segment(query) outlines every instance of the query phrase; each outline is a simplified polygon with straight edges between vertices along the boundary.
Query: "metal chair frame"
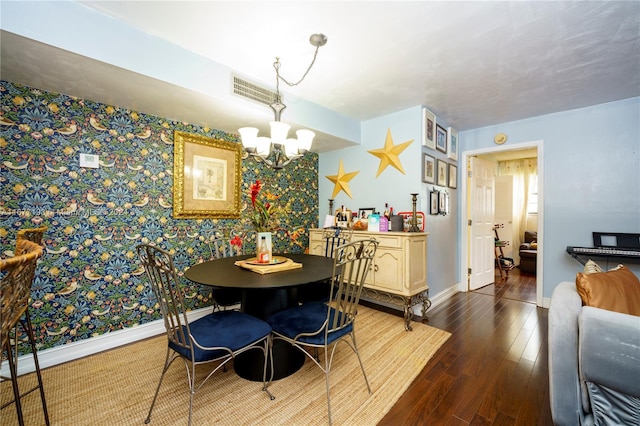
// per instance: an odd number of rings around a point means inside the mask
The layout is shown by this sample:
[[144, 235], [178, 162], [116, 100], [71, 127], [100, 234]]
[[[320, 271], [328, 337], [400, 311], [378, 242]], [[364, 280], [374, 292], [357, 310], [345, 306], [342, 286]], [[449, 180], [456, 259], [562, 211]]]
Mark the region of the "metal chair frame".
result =
[[[371, 390], [357, 346], [355, 334], [355, 320], [360, 297], [365, 281], [366, 275], [372, 266], [378, 242], [373, 240], [362, 240], [337, 247], [334, 258], [333, 278], [329, 297], [329, 301], [326, 305], [327, 313], [325, 321], [318, 329], [300, 333], [292, 337], [283, 334], [276, 329], [272, 331], [274, 339], [280, 339], [288, 342], [300, 350], [320, 368], [325, 374], [329, 422], [331, 424], [330, 382], [329, 377], [335, 351], [339, 342], [345, 342], [357, 356], [369, 393], [371, 394]], [[323, 363], [306, 350], [307, 347], [324, 348]], [[314, 304], [306, 304], [284, 311], [283, 315], [290, 311], [298, 310], [302, 312]], [[311, 343], [304, 338], [321, 337], [322, 343]], [[339, 336], [334, 341], [332, 335]]]
[[[10, 377], [0, 377], [4, 379], [11, 379], [14, 399], [1, 406], [1, 410], [12, 404], [15, 404], [19, 425], [24, 426], [21, 399], [39, 388], [45, 423], [50, 425], [44, 390], [32, 325], [28, 309], [30, 294], [38, 258], [43, 255], [43, 247], [25, 238], [17, 238], [16, 253], [21, 253], [11, 258], [0, 260], [0, 271], [6, 272], [0, 284], [1, 353], [6, 353], [9, 365]], [[19, 388], [17, 368], [18, 356], [18, 323], [28, 336], [34, 362], [38, 385], [29, 390], [21, 393]], [[15, 330], [14, 341], [11, 341], [11, 330]]]
[[[193, 410], [193, 401], [195, 394], [208, 380], [216, 372], [222, 368], [237, 355], [252, 349], [261, 349], [265, 359], [262, 390], [268, 394], [271, 400], [275, 399], [267, 388], [273, 377], [273, 362], [271, 348], [271, 333], [236, 350], [225, 347], [206, 347], [200, 344], [192, 333], [184, 305], [182, 292], [179, 286], [176, 271], [170, 253], [155, 246], [143, 244], [136, 247], [140, 260], [146, 271], [151, 285], [161, 310], [168, 339], [168, 343], [185, 350], [190, 356], [185, 357], [169, 346], [168, 347], [163, 370], [150, 408], [145, 423], [150, 423], [151, 415], [165, 374], [175, 359], [181, 358], [185, 365], [189, 386], [190, 397], [189, 402], [189, 417], [188, 424], [191, 425]], [[214, 362], [220, 362], [196, 387], [196, 366]], [[221, 351], [223, 355], [204, 361], [194, 361], [196, 357], [195, 353], [196, 349], [207, 351]], [[267, 359], [271, 360], [271, 376], [267, 382]], [[208, 315], [220, 315], [214, 312]], [[237, 315], [246, 315], [238, 312]]]
[[351, 228], [337, 227], [326, 227], [328, 228], [323, 228], [322, 237], [325, 241], [325, 251], [324, 256], [329, 257], [334, 257], [334, 253], [337, 248], [352, 241], [353, 231]]
[[[241, 249], [233, 246], [228, 239], [225, 239], [223, 233], [219, 231], [213, 231], [210, 237], [206, 240], [211, 254], [210, 260], [235, 256], [242, 254]], [[225, 311], [228, 307], [240, 304], [241, 300], [241, 294], [239, 290], [229, 289], [215, 289], [213, 292], [213, 311]], [[216, 293], [220, 296], [216, 299]], [[220, 297], [221, 295], [225, 297]]]

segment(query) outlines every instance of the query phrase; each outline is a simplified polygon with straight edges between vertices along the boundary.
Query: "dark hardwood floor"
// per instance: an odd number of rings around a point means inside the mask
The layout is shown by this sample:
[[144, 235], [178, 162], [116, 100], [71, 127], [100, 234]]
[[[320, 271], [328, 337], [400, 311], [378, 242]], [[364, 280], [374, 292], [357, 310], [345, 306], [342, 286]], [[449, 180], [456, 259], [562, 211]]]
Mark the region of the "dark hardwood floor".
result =
[[535, 277], [513, 270], [503, 282], [497, 274], [496, 283], [473, 292], [460, 293], [428, 311], [428, 319], [421, 320], [426, 324], [448, 331], [453, 334], [428, 363], [410, 386], [379, 424], [392, 426], [403, 425], [552, 425], [548, 389], [547, 328], [547, 310], [535, 306]]

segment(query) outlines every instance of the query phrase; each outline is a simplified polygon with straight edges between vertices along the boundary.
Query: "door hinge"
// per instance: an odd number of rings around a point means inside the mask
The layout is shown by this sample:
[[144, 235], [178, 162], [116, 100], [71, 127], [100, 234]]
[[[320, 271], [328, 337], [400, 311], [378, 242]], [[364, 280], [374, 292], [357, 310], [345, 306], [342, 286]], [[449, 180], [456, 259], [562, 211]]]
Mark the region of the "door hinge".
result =
[[471, 275], [472, 273], [472, 268], [468, 268], [468, 275]]
[[472, 219], [469, 219], [468, 222], [468, 226], [472, 226]]

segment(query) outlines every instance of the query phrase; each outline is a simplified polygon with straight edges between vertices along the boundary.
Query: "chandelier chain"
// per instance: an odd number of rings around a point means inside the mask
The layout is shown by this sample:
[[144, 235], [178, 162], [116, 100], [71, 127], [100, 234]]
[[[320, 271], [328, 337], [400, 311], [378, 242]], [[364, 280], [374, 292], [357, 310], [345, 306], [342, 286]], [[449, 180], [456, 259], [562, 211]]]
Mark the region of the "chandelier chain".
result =
[[320, 45], [318, 45], [315, 50], [313, 58], [310, 64], [305, 72], [302, 76], [298, 81], [294, 83], [290, 82], [279, 74], [279, 69], [281, 65], [278, 57], [276, 57], [276, 61], [273, 64], [274, 68], [276, 71], [276, 91], [279, 96], [279, 81], [281, 80], [289, 86], [291, 87], [296, 86], [302, 82], [306, 77], [310, 71], [315, 62]]

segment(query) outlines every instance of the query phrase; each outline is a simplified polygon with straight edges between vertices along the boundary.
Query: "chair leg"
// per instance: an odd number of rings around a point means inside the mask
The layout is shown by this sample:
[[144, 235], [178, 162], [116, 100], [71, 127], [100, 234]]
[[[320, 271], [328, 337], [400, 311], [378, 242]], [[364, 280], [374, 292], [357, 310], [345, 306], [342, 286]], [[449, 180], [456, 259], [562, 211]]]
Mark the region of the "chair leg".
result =
[[[264, 352], [265, 361], [264, 365], [263, 376], [263, 389], [269, 396], [270, 400], [274, 400], [275, 396], [268, 390], [268, 386], [272, 383], [274, 373], [273, 356], [272, 348], [273, 342], [272, 336], [270, 334], [265, 341]], [[267, 381], [267, 367], [268, 363], [271, 367], [270, 376], [268, 383]]]
[[162, 373], [151, 405], [149, 410], [148, 415], [145, 421], [145, 424], [149, 424], [151, 420], [151, 416], [161, 385], [166, 372], [171, 364], [172, 360], [170, 362], [170, 355], [172, 349], [168, 348]]
[[[20, 398], [20, 394], [18, 385], [17, 368], [16, 362], [18, 360], [14, 358], [13, 353], [13, 349], [10, 343], [2, 349], [7, 351], [8, 357], [9, 367], [14, 397], [14, 402], [17, 412], [18, 422], [20, 426], [24, 426], [24, 421], [22, 413], [22, 408]], [[17, 340], [17, 333], [16, 335], [16, 342]]]
[[[330, 397], [330, 378], [329, 380], [330, 367], [328, 355], [328, 347], [325, 347], [324, 355], [325, 361], [324, 367], [326, 387], [326, 393], [328, 408], [328, 415], [329, 425], [332, 426], [332, 417]], [[332, 352], [332, 358], [333, 356], [333, 350]]]
[[44, 390], [42, 378], [37, 353], [33, 331], [32, 324], [30, 320], [29, 310], [25, 311], [26, 321], [26, 330], [30, 343], [34, 361], [38, 383], [38, 386], [45, 420], [45, 424], [48, 426], [50, 425]]
[[357, 357], [364, 377], [368, 390], [369, 394], [371, 394], [372, 393], [368, 379], [358, 350], [356, 342], [355, 333], [351, 331], [351, 336], [353, 344], [354, 351]]

